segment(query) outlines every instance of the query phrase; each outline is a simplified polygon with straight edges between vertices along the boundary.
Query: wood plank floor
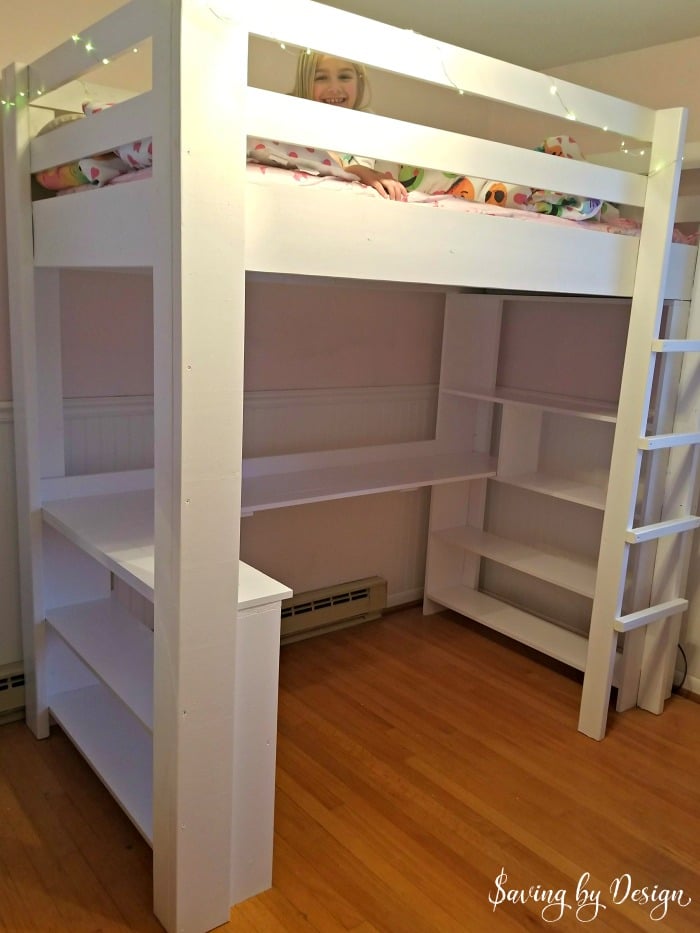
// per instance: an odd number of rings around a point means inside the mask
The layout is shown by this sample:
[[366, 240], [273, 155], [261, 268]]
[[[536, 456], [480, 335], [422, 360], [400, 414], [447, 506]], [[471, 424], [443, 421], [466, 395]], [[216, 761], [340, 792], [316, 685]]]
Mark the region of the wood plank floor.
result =
[[[282, 648], [281, 667], [274, 885], [270, 891], [235, 907], [222, 931], [357, 933], [473, 933], [543, 929], [681, 933], [700, 930], [700, 704], [674, 695], [660, 718], [638, 710], [611, 716], [607, 738], [598, 744], [575, 731], [580, 690], [576, 675], [548, 665], [448, 613], [424, 618], [418, 610], [405, 610], [359, 627]], [[151, 853], [59, 729], [39, 743], [20, 722], [0, 727], [0, 929], [12, 933], [160, 931], [150, 911]], [[610, 886], [620, 878], [616, 899]], [[541, 899], [552, 891], [550, 907]]]

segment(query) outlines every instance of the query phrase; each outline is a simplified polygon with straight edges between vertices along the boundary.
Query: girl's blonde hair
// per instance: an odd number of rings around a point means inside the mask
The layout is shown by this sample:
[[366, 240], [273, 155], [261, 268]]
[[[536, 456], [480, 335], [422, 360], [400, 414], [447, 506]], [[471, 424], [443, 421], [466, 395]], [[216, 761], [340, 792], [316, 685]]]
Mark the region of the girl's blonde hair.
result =
[[[296, 71], [295, 82], [290, 95], [313, 100], [313, 93], [314, 81], [320, 60], [326, 57], [330, 57], [326, 53], [302, 50], [299, 54]], [[353, 109], [363, 110], [367, 108], [369, 101], [364, 99], [369, 97], [369, 86], [365, 65], [348, 60], [348, 64], [354, 68], [357, 76], [358, 88], [357, 98]]]

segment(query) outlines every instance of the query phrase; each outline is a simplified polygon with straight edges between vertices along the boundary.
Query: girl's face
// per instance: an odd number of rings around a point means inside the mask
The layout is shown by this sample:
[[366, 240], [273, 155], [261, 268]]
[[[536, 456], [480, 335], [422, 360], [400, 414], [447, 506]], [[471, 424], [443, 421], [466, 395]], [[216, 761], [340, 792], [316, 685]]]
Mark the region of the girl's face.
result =
[[354, 109], [358, 101], [359, 85], [357, 71], [352, 63], [329, 56], [322, 56], [319, 60], [315, 72], [313, 84], [313, 100], [330, 105]]

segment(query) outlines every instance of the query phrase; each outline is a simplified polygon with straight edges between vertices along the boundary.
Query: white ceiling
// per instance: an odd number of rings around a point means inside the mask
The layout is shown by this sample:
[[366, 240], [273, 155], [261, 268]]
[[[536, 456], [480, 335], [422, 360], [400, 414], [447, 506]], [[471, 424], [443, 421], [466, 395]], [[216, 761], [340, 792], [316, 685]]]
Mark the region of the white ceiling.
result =
[[537, 70], [545, 70], [564, 64], [598, 58], [700, 35], [700, 0], [321, 0], [327, 4], [418, 32], [440, 40]]

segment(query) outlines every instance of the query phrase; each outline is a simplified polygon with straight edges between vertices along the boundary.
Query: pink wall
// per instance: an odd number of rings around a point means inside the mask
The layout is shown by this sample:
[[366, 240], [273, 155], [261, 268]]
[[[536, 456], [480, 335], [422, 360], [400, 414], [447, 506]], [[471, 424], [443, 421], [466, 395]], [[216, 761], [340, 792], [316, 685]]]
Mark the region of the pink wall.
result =
[[150, 274], [121, 274], [113, 272], [91, 272], [63, 271], [61, 277], [62, 353], [64, 380], [64, 396], [68, 398], [99, 396], [151, 395], [153, 391], [153, 343], [152, 286]]
[[[249, 287], [246, 320], [247, 341], [246, 368], [247, 390], [429, 384], [438, 382], [442, 317], [442, 297], [436, 293], [350, 287], [345, 289], [287, 284], [254, 283]], [[152, 351], [151, 276], [99, 272], [89, 273], [65, 271], [61, 278], [64, 390], [66, 398], [152, 394]]]
[[442, 296], [428, 292], [396, 291], [355, 287], [341, 288], [260, 283], [249, 288], [246, 321], [246, 388], [253, 390], [264, 389], [429, 384], [438, 382], [442, 318]]

